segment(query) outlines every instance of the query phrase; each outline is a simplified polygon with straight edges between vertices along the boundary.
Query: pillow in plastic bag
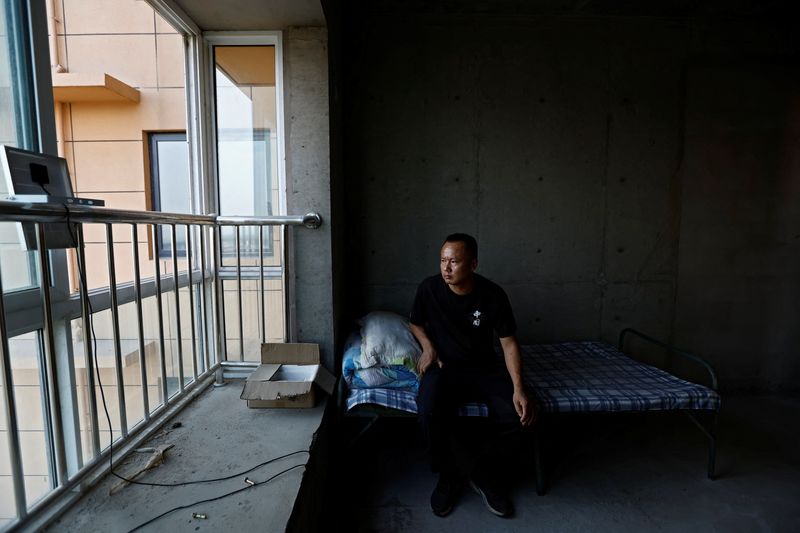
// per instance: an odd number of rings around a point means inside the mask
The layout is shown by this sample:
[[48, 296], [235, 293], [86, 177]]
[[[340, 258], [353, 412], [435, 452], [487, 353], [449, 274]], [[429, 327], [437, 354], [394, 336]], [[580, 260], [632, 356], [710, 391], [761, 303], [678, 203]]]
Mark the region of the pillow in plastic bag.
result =
[[360, 320], [362, 341], [361, 360], [361, 368], [367, 368], [377, 366], [389, 366], [402, 365], [414, 371], [421, 352], [421, 348], [410, 331], [407, 319], [395, 313], [382, 311], [376, 311], [368, 314]]

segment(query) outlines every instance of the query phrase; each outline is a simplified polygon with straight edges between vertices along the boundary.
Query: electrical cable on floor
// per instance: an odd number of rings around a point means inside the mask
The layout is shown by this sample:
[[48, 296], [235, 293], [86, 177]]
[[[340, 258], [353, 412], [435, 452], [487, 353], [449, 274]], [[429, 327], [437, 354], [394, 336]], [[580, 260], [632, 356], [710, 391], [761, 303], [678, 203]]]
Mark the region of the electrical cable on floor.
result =
[[266, 484], [283, 474], [297, 468], [304, 467], [306, 464], [298, 464], [283, 470], [277, 473], [263, 481], [259, 482], [253, 482], [244, 487], [235, 490], [215, 497], [197, 501], [184, 505], [175, 507], [166, 511], [135, 527], [127, 533], [131, 533], [140, 529], [173, 512], [180, 510], [185, 509], [201, 504], [217, 501], [229, 496]]
[[[246, 470], [223, 477], [172, 483], [160, 483], [142, 482], [126, 478], [113, 470], [113, 432], [111, 420], [100, 375], [100, 369], [97, 354], [97, 339], [94, 328], [93, 312], [82, 262], [80, 258], [80, 254], [76, 253], [80, 289], [85, 293], [89, 314], [88, 319], [93, 350], [93, 357], [95, 365], [95, 374], [100, 391], [104, 412], [109, 430], [109, 470], [111, 474], [119, 479], [131, 484], [158, 487], [176, 487], [197, 484], [218, 482], [236, 478], [279, 460], [302, 453], [310, 453], [310, 450], [297, 450], [262, 462]], [[250, 482], [247, 486], [214, 498], [204, 500], [171, 509], [138, 526], [130, 531], [139, 529], [170, 513], [199, 504], [218, 500], [254, 487], [268, 483], [277, 477], [293, 469], [306, 466], [304, 462], [281, 471], [262, 482]], [[72, 225], [69, 206], [65, 203], [67, 226], [70, 237], [75, 248], [78, 248], [77, 238], [72, 234]]]

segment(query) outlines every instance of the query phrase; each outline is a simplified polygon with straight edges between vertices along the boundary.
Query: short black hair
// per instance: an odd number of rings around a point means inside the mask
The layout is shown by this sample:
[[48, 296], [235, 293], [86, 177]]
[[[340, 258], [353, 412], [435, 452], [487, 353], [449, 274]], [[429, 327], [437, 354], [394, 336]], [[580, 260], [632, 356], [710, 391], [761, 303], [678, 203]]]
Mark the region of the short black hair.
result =
[[454, 233], [449, 235], [445, 238], [444, 243], [451, 243], [460, 242], [464, 243], [467, 252], [470, 256], [471, 259], [478, 260], [478, 247], [476, 239], [470, 235], [465, 233]]

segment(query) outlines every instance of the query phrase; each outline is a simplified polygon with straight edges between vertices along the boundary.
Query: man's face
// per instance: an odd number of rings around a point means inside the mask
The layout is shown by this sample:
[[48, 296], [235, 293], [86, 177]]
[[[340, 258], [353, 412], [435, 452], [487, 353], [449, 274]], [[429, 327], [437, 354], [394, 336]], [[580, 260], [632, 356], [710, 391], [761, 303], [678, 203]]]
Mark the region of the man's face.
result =
[[440, 268], [441, 274], [445, 282], [449, 285], [458, 287], [471, 281], [474, 271], [477, 266], [477, 260], [470, 257], [463, 242], [445, 242], [441, 249], [440, 256]]

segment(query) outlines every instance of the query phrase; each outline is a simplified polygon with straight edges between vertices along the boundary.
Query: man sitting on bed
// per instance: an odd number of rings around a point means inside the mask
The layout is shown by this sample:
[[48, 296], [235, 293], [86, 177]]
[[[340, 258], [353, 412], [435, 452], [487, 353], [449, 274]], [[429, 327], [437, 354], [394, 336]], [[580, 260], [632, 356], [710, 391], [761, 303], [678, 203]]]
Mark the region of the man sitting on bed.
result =
[[[410, 318], [412, 332], [420, 343], [423, 351], [418, 365], [421, 381], [417, 400], [419, 420], [429, 444], [433, 471], [439, 471], [439, 480], [431, 496], [431, 507], [436, 516], [446, 516], [453, 508], [465, 476], [492, 513], [505, 517], [513, 515], [513, 506], [508, 496], [505, 476], [514, 465], [513, 450], [519, 442], [522, 427], [531, 425], [535, 417], [534, 404], [527, 398], [522, 377], [520, 349], [515, 337], [516, 325], [507, 295], [498, 285], [475, 273], [478, 257], [476, 240], [467, 234], [456, 233], [446, 237], [440, 253], [440, 274], [427, 278], [419, 285]], [[462, 473], [453, 455], [454, 447], [480, 439], [479, 431], [459, 440], [455, 425], [458, 408], [470, 400], [488, 405], [491, 430], [487, 445], [468, 472]], [[494, 350], [495, 333], [499, 336], [505, 360], [505, 368]]]

